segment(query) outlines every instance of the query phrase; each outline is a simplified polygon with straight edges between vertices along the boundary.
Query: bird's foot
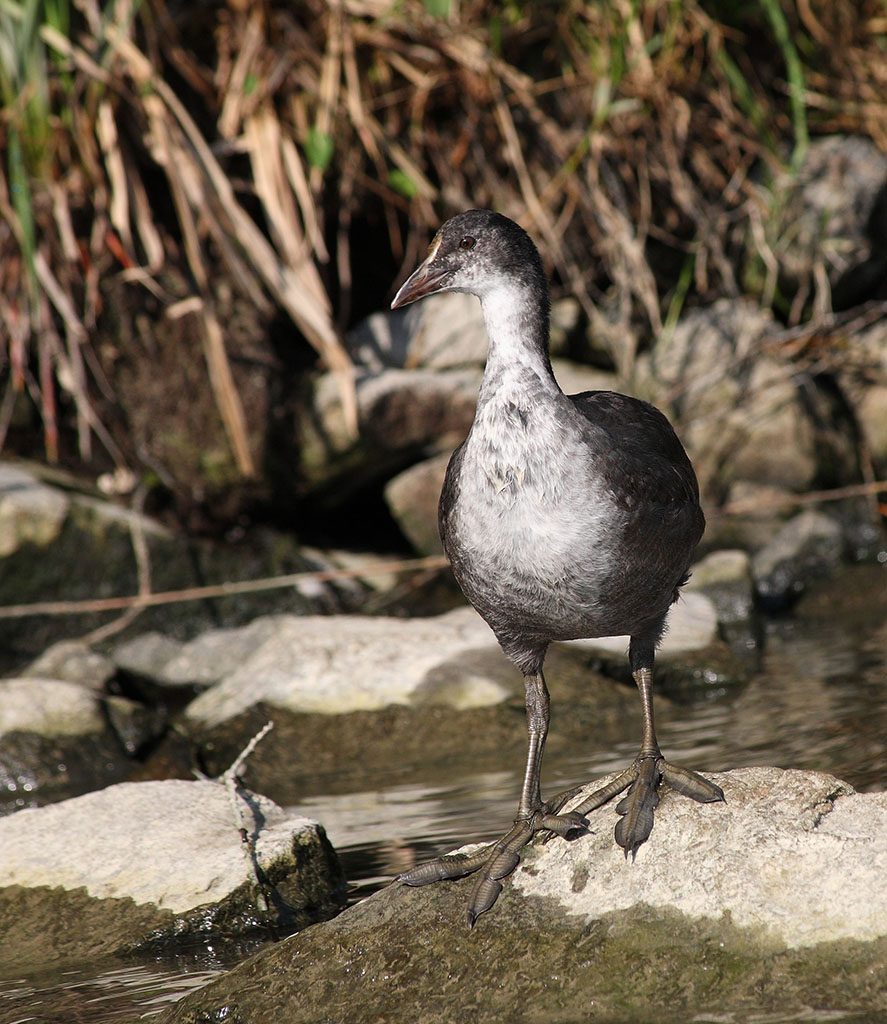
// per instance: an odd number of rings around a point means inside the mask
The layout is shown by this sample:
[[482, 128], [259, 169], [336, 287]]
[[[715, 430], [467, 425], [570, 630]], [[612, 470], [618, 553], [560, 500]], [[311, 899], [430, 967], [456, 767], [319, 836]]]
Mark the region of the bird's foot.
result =
[[654, 753], [641, 753], [630, 766], [607, 785], [594, 792], [573, 810], [584, 815], [606, 803], [615, 796], [627, 789], [628, 793], [615, 807], [621, 817], [615, 828], [616, 843], [629, 855], [635, 856], [638, 848], [648, 839], [653, 827], [655, 810], [659, 803], [659, 787], [663, 781], [680, 794], [702, 803], [724, 801], [723, 790], [697, 773], [668, 763], [657, 749]]
[[511, 828], [501, 839], [470, 854], [450, 854], [432, 860], [398, 876], [396, 880], [411, 886], [419, 886], [442, 880], [455, 879], [477, 872], [478, 876], [471, 894], [467, 913], [469, 928], [473, 926], [478, 917], [493, 906], [503, 887], [502, 880], [514, 871], [519, 862], [520, 853], [537, 833], [546, 832], [567, 838], [580, 834], [588, 828], [588, 820], [579, 812], [557, 813], [565, 801], [557, 798], [539, 807], [528, 816], [517, 818]]

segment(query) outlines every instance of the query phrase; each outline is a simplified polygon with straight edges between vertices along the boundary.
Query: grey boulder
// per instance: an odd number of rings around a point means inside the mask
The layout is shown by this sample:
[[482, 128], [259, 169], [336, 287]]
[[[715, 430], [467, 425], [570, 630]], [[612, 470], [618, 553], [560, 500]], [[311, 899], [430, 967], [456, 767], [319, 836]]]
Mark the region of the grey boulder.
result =
[[529, 848], [494, 909], [469, 932], [463, 915], [473, 878], [415, 889], [394, 885], [331, 920], [264, 952], [177, 1004], [163, 1024], [233, 1019], [248, 1024], [272, 1020], [284, 1024], [416, 1021], [416, 1006], [424, 1024], [455, 1021], [634, 1021], [747, 1020], [750, 1005], [759, 1019], [796, 1020], [807, 1014], [883, 1013], [887, 1008], [882, 976], [887, 930], [887, 794], [858, 794], [831, 775], [755, 767], [712, 776], [725, 790], [727, 803], [703, 806], [665, 792], [653, 834], [632, 863], [613, 842], [614, 805], [592, 812], [590, 834], [570, 843], [559, 839]]
[[[5, 926], [4, 949], [24, 962], [38, 962], [36, 950], [46, 959], [75, 959], [84, 954], [172, 944], [188, 935], [210, 935], [222, 928], [228, 936], [265, 930], [268, 922], [260, 909], [239, 828], [254, 836], [257, 864], [277, 898], [271, 902], [286, 927], [301, 926], [336, 912], [342, 901], [342, 877], [335, 854], [317, 822], [287, 814], [267, 799], [248, 793], [237, 797], [234, 803], [223, 785], [210, 781], [169, 780], [156, 782], [124, 783], [44, 808], [21, 811], [0, 821], [0, 926]], [[34, 922], [49, 914], [70, 922], [69, 927], [35, 935]], [[25, 919], [16, 917], [24, 904], [32, 910]]]

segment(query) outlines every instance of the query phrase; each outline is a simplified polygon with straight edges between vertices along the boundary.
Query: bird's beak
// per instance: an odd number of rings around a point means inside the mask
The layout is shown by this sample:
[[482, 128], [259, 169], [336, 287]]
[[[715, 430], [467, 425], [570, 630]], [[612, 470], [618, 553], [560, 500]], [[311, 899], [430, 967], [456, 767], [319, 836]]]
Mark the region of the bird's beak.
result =
[[435, 240], [427, 257], [399, 289], [391, 304], [391, 309], [397, 309], [419, 299], [435, 293], [444, 290], [444, 282], [449, 272], [433, 263], [439, 246], [439, 241]]

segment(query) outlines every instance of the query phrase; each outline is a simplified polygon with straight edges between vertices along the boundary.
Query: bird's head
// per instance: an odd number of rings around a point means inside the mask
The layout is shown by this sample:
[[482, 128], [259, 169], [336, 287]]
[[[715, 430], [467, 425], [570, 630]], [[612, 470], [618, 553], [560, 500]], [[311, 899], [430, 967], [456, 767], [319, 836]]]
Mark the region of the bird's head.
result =
[[545, 282], [544, 271], [536, 247], [525, 231], [513, 221], [490, 210], [469, 210], [446, 221], [433, 239], [426, 258], [398, 290], [390, 308], [396, 309], [427, 296], [446, 291], [468, 292], [481, 298], [502, 287], [512, 287], [516, 284]]

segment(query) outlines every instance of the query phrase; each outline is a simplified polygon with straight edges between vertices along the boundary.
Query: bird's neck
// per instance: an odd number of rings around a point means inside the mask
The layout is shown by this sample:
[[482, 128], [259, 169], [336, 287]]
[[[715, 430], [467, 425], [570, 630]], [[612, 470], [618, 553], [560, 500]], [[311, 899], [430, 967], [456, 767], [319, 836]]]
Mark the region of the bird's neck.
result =
[[549, 303], [547, 287], [544, 283], [509, 282], [481, 296], [482, 309], [489, 341], [489, 351], [480, 400], [488, 399], [499, 382], [520, 375], [532, 374], [544, 389], [559, 390], [552, 371], [549, 355]]

